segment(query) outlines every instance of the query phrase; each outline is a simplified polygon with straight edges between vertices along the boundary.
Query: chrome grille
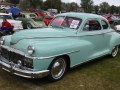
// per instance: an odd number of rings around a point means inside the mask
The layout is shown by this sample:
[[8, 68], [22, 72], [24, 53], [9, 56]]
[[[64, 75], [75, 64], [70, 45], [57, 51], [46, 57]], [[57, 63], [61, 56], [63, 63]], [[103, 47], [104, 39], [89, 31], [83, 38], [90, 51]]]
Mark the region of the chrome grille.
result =
[[26, 58], [27, 60], [31, 60], [33, 59], [29, 59], [21, 55], [11, 51], [6, 50], [8, 49], [2, 48], [1, 49], [1, 56], [8, 60], [8, 61], [12, 62], [16, 64], [17, 64], [19, 59], [20, 60], [22, 61], [22, 66], [25, 66], [29, 68], [33, 68], [33, 64], [26, 62]]

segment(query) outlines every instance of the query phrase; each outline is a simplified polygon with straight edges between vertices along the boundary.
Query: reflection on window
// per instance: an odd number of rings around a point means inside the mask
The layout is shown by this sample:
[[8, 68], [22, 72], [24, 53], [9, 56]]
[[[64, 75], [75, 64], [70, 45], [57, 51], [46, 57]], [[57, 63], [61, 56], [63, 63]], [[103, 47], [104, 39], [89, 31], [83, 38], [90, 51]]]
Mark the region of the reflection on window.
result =
[[57, 27], [61, 27], [73, 29], [77, 30], [79, 27], [82, 21], [80, 18], [70, 17], [64, 17], [60, 16], [55, 18], [54, 19], [51, 23], [50, 26]]

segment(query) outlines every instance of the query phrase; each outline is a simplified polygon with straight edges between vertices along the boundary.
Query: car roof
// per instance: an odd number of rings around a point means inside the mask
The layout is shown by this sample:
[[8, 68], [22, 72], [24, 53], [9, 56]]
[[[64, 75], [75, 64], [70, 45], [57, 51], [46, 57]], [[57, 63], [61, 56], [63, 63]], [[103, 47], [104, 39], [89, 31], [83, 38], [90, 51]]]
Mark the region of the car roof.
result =
[[92, 18], [90, 19], [95, 18], [100, 18], [105, 19], [105, 18], [101, 16], [96, 14], [84, 13], [71, 12], [67, 12], [69, 13], [63, 13], [56, 16], [64, 16], [75, 17], [83, 19]]

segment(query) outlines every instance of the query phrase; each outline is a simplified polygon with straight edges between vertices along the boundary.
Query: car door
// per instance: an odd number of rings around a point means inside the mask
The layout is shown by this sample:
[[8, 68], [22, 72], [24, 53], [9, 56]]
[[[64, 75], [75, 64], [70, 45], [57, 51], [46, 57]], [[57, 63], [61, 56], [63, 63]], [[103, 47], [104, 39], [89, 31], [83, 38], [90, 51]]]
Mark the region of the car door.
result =
[[111, 37], [112, 35], [112, 31], [107, 21], [103, 19], [101, 19], [102, 30], [104, 39], [105, 50], [109, 50], [111, 48], [109, 46]]
[[[84, 24], [82, 30], [84, 31], [82, 32], [83, 36], [81, 38], [80, 36], [80, 41], [81, 39], [86, 41], [90, 43], [88, 47], [85, 48], [91, 47], [90, 48], [92, 49], [90, 49], [85, 52], [84, 53], [88, 54], [84, 56], [86, 57], [82, 57], [86, 60], [98, 57], [103, 55], [107, 53], [109, 51], [106, 51], [106, 38], [105, 40], [106, 36], [105, 38], [105, 32], [103, 30], [100, 19], [89, 19], [87, 20], [86, 20]], [[80, 35], [82, 34], [80, 33], [79, 33]]]

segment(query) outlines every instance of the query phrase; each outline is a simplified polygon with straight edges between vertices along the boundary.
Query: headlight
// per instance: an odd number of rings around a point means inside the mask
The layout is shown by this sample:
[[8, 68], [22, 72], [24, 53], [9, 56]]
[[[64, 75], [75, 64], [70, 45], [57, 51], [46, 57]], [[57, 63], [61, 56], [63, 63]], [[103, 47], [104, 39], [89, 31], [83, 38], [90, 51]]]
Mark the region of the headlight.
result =
[[28, 46], [27, 51], [28, 54], [31, 55], [35, 52], [35, 50], [33, 46]]
[[5, 39], [3, 38], [4, 37], [0, 38], [0, 45], [3, 45], [5, 43]]

